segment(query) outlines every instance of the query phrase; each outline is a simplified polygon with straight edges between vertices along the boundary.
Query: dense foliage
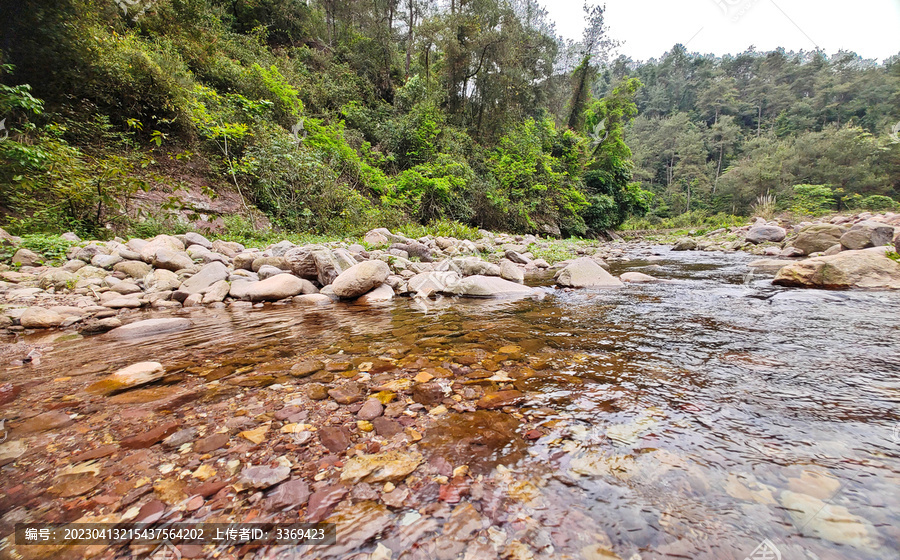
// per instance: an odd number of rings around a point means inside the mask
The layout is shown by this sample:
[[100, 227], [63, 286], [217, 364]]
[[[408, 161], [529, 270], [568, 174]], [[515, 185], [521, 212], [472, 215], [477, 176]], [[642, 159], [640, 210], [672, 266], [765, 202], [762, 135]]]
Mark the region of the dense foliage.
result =
[[[93, 235], [166, 223], [167, 211], [184, 209], [178, 192], [201, 182], [207, 192], [236, 191], [245, 211], [241, 224], [251, 224], [254, 206], [283, 230], [333, 235], [357, 233], [373, 226], [456, 222], [476, 227], [557, 235], [595, 235], [649, 211], [659, 217], [704, 211], [748, 212], [765, 195], [790, 209], [797, 185], [820, 185], [832, 193], [833, 208], [867, 205], [893, 209], [898, 187], [898, 149], [885, 135], [898, 103], [900, 64], [877, 66], [844, 54], [838, 56], [746, 53], [721, 59], [688, 54], [679, 46], [660, 60], [638, 65], [622, 58], [611, 62], [603, 8], [586, 6], [587, 29], [581, 42], [562, 42], [535, 0], [377, 0], [373, 1], [291, 0], [0, 0], [5, 20], [0, 52], [0, 115], [11, 135], [0, 143], [0, 221], [15, 232], [75, 230]], [[169, 194], [166, 204], [139, 203], [146, 190]]]
[[[638, 64], [622, 57], [608, 66], [595, 87], [598, 97], [611, 90], [626, 76], [638, 77], [645, 85], [635, 96], [639, 113], [628, 130], [628, 143], [634, 152], [635, 178], [655, 194], [650, 215], [665, 218], [691, 211], [749, 213], [767, 196], [779, 210], [814, 212], [849, 209], [898, 210], [900, 197], [900, 146], [890, 134], [900, 126], [900, 56], [879, 64], [845, 51], [829, 57], [822, 53], [750, 52], [720, 58], [688, 53], [678, 45], [660, 59]], [[810, 205], [809, 193], [797, 185], [820, 185], [819, 195], [828, 192], [828, 200]]]

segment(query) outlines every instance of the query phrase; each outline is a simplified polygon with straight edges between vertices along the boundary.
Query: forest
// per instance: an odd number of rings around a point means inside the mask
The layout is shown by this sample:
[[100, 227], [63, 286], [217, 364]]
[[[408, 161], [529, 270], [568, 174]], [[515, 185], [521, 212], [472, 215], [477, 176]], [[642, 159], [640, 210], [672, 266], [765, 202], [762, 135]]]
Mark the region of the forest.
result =
[[[900, 207], [900, 56], [880, 64], [846, 52], [746, 52], [726, 57], [689, 53], [679, 44], [656, 60], [636, 62], [616, 53], [603, 6], [584, 5], [586, 28], [581, 41], [563, 41], [541, 5], [532, 0], [309, 0], [59, 0], [1, 1], [4, 24], [0, 44], [0, 136], [0, 225], [15, 233], [76, 231], [94, 237], [129, 231], [146, 235], [185, 228], [179, 217], [194, 210], [181, 194], [198, 185], [209, 196], [235, 190], [244, 210], [228, 219], [229, 228], [248, 228], [259, 211], [279, 230], [353, 236], [372, 228], [448, 222], [501, 231], [559, 236], [597, 236], [622, 227], [656, 227], [680, 216], [701, 221], [717, 216], [788, 211], [812, 214], [845, 209], [891, 210]], [[154, 190], [169, 193], [165, 203], [150, 207], [134, 204], [135, 194]]]

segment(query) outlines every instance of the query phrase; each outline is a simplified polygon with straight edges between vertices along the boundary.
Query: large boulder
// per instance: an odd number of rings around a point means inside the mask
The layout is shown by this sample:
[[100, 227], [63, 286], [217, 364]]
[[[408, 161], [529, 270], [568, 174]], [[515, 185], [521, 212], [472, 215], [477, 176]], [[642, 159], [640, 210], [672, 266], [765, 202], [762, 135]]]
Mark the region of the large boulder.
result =
[[839, 289], [854, 288], [877, 288], [900, 289], [900, 263], [886, 256], [886, 248], [872, 248], [858, 251], [843, 251], [834, 255], [813, 258], [790, 264], [780, 269], [772, 283], [779, 285], [812, 288]]
[[140, 279], [145, 277], [152, 271], [152, 267], [148, 264], [141, 261], [129, 260], [117, 263], [113, 266], [113, 270], [117, 272], [121, 272], [135, 279]]
[[227, 257], [232, 258], [246, 249], [242, 244], [236, 242], [232, 242], [217, 240], [212, 242], [212, 250]]
[[[242, 296], [253, 301], [275, 301], [305, 293], [314, 293], [315, 288], [310, 282], [287, 273], [283, 273], [258, 282], [249, 282], [250, 286], [239, 286]], [[248, 283], [242, 282], [233, 282], [231, 292], [232, 297], [236, 297], [235, 286]]]
[[463, 259], [455, 259], [451, 262], [455, 264], [459, 271], [463, 276], [481, 275], [488, 276], [501, 276], [502, 272], [500, 266], [496, 264], [488, 262], [476, 257], [471, 257]]
[[358, 263], [349, 251], [343, 249], [339, 249], [332, 251], [325, 249], [313, 251], [313, 256], [316, 264], [317, 272], [317, 279], [320, 285], [325, 286], [330, 284], [344, 271]]
[[42, 289], [49, 290], [51, 287], [58, 291], [74, 287], [79, 278], [73, 273], [60, 269], [53, 268], [47, 271], [39, 276], [39, 285]]
[[879, 247], [893, 244], [891, 243], [894, 236], [894, 227], [880, 222], [870, 221], [863, 221], [852, 226], [850, 230], [843, 234], [840, 239], [840, 244], [844, 250], [858, 250], [873, 247]]
[[24, 248], [17, 250], [12, 259], [12, 264], [15, 264], [23, 266], [39, 266], [43, 260], [41, 255], [27, 249]]
[[175, 237], [166, 235], [159, 235], [145, 243], [137, 243], [141, 240], [130, 240], [127, 245], [130, 249], [139, 253], [143, 261], [149, 263], [153, 263], [156, 258], [157, 254], [160, 250], [166, 250], [175, 253], [183, 251], [185, 248], [183, 243]]
[[314, 246], [312, 247], [294, 247], [285, 252], [283, 257], [290, 267], [291, 272], [298, 277], [313, 281], [318, 281], [318, 271], [316, 261], [314, 254], [315, 250], [326, 250], [321, 246]]
[[777, 243], [783, 241], [786, 236], [786, 231], [781, 227], [769, 225], [765, 225], [761, 226], [757, 226], [750, 229], [745, 237], [746, 241], [756, 244], [767, 242], [773, 242]]
[[581, 288], [614, 288], [623, 286], [622, 282], [608, 272], [594, 260], [588, 257], [583, 257], [575, 260], [556, 274], [556, 280], [559, 285], [564, 287]]
[[520, 267], [511, 261], [504, 259], [500, 265], [501, 272], [500, 276], [504, 279], [520, 284], [524, 284], [524, 272]]
[[65, 321], [65, 317], [59, 313], [55, 311], [38, 307], [29, 307], [20, 317], [20, 323], [22, 327], [29, 328], [47, 328], [58, 327]]
[[181, 281], [178, 276], [172, 271], [161, 269], [154, 270], [144, 278], [144, 284], [147, 290], [151, 292], [159, 292], [175, 290], [181, 285]]
[[335, 278], [332, 287], [335, 295], [344, 299], [352, 299], [363, 295], [384, 283], [390, 274], [390, 269], [385, 262], [377, 260], [359, 263], [350, 267]]
[[211, 242], [201, 234], [194, 232], [189, 232], [184, 235], [185, 245], [189, 246], [194, 245], [198, 245], [203, 247], [207, 249], [213, 249], [213, 243]]
[[174, 272], [184, 269], [189, 269], [195, 264], [188, 254], [183, 251], [175, 251], [165, 248], [159, 248], [152, 257], [151, 262], [155, 268], [168, 270]]
[[464, 278], [455, 284], [441, 291], [455, 295], [474, 297], [498, 298], [532, 296], [536, 293], [534, 289], [498, 277], [475, 275]]
[[218, 282], [225, 280], [229, 277], [229, 272], [225, 265], [219, 262], [213, 262], [204, 266], [195, 274], [183, 282], [173, 296], [176, 301], [183, 302], [189, 296], [193, 294], [205, 294], [210, 287]]
[[672, 249], [674, 251], [689, 251], [696, 250], [698, 246], [697, 242], [695, 240], [688, 238], [682, 238], [676, 242]]
[[813, 224], [803, 229], [795, 240], [791, 244], [791, 246], [801, 251], [803, 255], [808, 255], [812, 253], [825, 251], [834, 245], [840, 243], [840, 240], [846, 230], [836, 225], [819, 223], [821, 224]]

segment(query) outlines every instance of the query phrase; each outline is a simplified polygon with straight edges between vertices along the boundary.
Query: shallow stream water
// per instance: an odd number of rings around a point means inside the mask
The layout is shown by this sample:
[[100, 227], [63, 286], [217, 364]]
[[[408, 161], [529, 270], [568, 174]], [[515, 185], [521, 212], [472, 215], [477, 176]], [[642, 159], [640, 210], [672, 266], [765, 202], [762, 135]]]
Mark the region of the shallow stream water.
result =
[[[462, 356], [493, 360], [510, 377], [474, 385], [519, 389], [525, 401], [494, 411], [453, 411], [434, 416], [417, 447], [429, 462], [441, 456], [453, 467], [467, 463], [472, 486], [460, 502], [476, 506], [478, 531], [458, 533], [510, 558], [616, 558], [641, 558], [744, 559], [768, 546], [786, 559], [898, 559], [900, 551], [900, 294], [885, 292], [832, 292], [775, 288], [766, 276], [748, 274], [749, 255], [694, 252], [673, 253], [658, 247], [633, 250], [627, 263], [613, 263], [613, 272], [640, 271], [672, 282], [628, 285], [623, 289], [567, 291], [543, 288], [544, 298], [497, 302], [446, 299], [422, 303], [402, 298], [378, 307], [339, 306], [315, 309], [284, 306], [235, 310], [200, 309], [189, 314], [195, 325], [184, 332], [126, 342], [94, 337], [57, 343], [28, 374], [47, 383], [28, 387], [22, 396], [46, 390], [48, 398], [68, 386], [92, 382], [98, 361], [111, 370], [144, 358], [185, 367], [188, 372], [223, 362], [245, 369], [288, 361], [296, 355], [345, 356], [350, 362], [391, 355], [402, 363], [439, 367]], [[349, 510], [335, 550], [303, 548], [257, 550], [258, 558], [376, 558], [388, 548], [394, 558], [462, 558], [467, 548], [447, 546], [447, 513], [436, 496], [422, 490], [410, 507], [379, 508], [372, 514], [380, 526], [373, 534], [364, 512]], [[218, 391], [218, 397], [195, 402], [195, 408], [241, 392], [254, 405], [273, 389], [246, 387]], [[20, 378], [23, 368], [0, 368], [0, 383]], [[472, 560], [480, 557], [476, 546], [468, 549]]]

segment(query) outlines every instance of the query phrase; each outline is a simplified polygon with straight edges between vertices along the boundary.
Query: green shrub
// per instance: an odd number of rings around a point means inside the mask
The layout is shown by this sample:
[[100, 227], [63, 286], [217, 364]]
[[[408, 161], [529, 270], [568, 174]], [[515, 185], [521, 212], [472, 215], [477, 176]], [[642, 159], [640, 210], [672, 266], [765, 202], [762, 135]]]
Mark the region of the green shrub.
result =
[[819, 215], [826, 213], [834, 208], [835, 200], [833, 191], [825, 185], [817, 185], [801, 184], [792, 186], [793, 193], [790, 210], [798, 214]]
[[421, 164], [405, 171], [396, 177], [393, 182], [393, 192], [388, 196], [383, 198], [387, 204], [398, 204], [405, 208], [418, 222], [423, 224], [442, 219], [467, 221], [471, 217], [472, 212], [466, 200], [468, 186], [474, 178], [474, 173], [467, 162], [458, 160], [446, 154], [440, 154], [434, 162]]

